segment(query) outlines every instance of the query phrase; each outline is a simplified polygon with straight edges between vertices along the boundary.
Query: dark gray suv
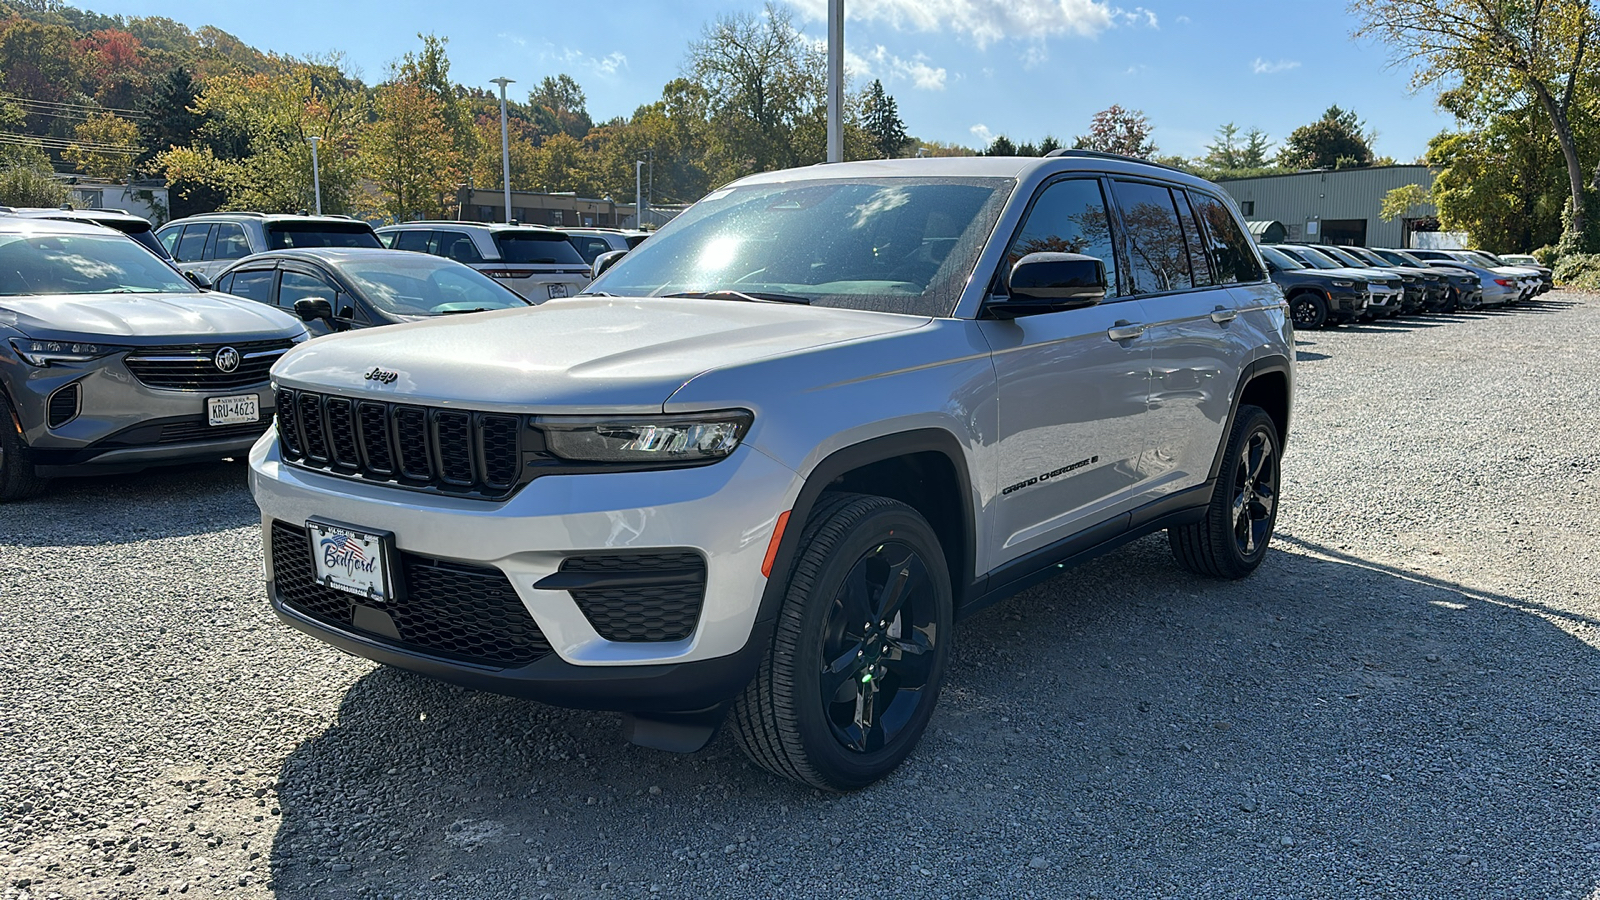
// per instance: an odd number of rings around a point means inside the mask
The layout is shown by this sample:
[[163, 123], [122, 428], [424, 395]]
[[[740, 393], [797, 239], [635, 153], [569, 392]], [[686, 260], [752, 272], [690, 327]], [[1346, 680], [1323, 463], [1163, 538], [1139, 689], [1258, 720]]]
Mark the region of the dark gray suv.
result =
[[37, 494], [49, 477], [137, 470], [151, 466], [242, 455], [270, 424], [273, 410], [267, 372], [282, 354], [308, 336], [300, 321], [279, 311], [223, 294], [199, 291], [162, 259], [127, 237], [97, 225], [53, 220], [0, 217], [0, 502]]

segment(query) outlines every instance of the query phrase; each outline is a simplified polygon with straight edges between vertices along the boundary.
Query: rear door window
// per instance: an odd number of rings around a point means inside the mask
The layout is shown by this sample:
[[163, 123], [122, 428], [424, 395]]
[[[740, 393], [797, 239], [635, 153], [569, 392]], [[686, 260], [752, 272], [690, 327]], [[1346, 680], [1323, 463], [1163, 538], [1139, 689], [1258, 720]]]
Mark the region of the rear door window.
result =
[[219, 260], [239, 259], [250, 255], [250, 249], [246, 235], [242, 227], [232, 223], [218, 223], [215, 227], [215, 233], [213, 239], [214, 250], [211, 258]]
[[602, 238], [570, 235], [569, 240], [585, 261], [592, 264], [598, 256], [610, 250], [609, 243]]
[[586, 265], [585, 260], [568, 241], [565, 235], [558, 232], [503, 231], [494, 233], [493, 239], [502, 260], [507, 263], [571, 265], [581, 266]]
[[226, 284], [219, 285], [219, 289], [232, 295], [268, 304], [272, 303], [272, 292], [277, 273], [275, 269], [252, 269], [236, 271], [226, 279]]
[[398, 233], [392, 244], [392, 249], [414, 252], [428, 253], [432, 244], [431, 240], [433, 232], [426, 230], [406, 230]]
[[1173, 193], [1192, 271], [1193, 282], [1197, 287], [1215, 284], [1206, 255], [1202, 236], [1189, 199], [1184, 191], [1173, 189]]
[[1004, 265], [1007, 271], [1026, 255], [1037, 252], [1058, 252], [1082, 254], [1100, 259], [1105, 264], [1108, 296], [1117, 294], [1116, 259], [1104, 199], [1099, 180], [1090, 178], [1076, 178], [1059, 181], [1047, 186], [1034, 202], [1022, 227], [1010, 245]]
[[280, 221], [266, 225], [269, 249], [282, 249], [312, 247], [367, 248], [382, 248], [381, 244], [369, 226], [361, 222], [312, 222]]
[[181, 238], [177, 241], [176, 248], [173, 252], [174, 259], [180, 262], [198, 262], [203, 260], [205, 247], [212, 227], [210, 224], [191, 224], [185, 226]]
[[481, 263], [483, 259], [471, 236], [465, 233], [450, 231], [442, 231], [437, 233], [435, 254], [466, 264]]
[[1128, 240], [1128, 253], [1136, 293], [1156, 293], [1185, 289], [1193, 286], [1187, 249], [1171, 191], [1164, 186], [1142, 182], [1114, 181], [1113, 187]]
[[1232, 214], [1221, 201], [1205, 193], [1193, 192], [1192, 197], [1196, 213], [1204, 232], [1203, 236], [1206, 243], [1206, 253], [1218, 283], [1224, 284], [1257, 282], [1266, 278], [1255, 255], [1252, 242], [1239, 228]]

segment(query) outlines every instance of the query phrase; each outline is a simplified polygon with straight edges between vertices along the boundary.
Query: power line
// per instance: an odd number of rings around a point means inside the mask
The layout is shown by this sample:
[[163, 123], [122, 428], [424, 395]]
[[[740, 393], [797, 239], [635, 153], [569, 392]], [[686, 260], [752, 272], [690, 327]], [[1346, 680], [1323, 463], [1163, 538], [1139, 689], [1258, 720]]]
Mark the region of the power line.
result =
[[56, 150], [79, 149], [91, 152], [126, 153], [136, 155], [144, 152], [144, 148], [130, 145], [120, 145], [97, 142], [78, 141], [69, 139], [9, 134], [0, 134], [0, 144], [30, 146]]
[[[41, 107], [47, 110], [63, 111], [85, 115], [102, 112], [118, 114], [123, 117], [149, 119], [148, 115], [135, 110], [102, 106], [95, 104], [69, 103], [65, 102], [39, 100], [12, 95], [0, 95], [0, 102], [6, 102], [29, 106]], [[47, 114], [43, 111], [36, 114]]]

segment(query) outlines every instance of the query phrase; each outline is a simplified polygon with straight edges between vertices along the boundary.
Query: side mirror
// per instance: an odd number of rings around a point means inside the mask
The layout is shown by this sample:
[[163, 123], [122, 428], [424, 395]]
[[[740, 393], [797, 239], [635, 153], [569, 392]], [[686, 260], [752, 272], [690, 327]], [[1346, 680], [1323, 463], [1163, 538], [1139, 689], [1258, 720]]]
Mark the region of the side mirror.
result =
[[329, 300], [322, 298], [305, 298], [296, 301], [294, 305], [295, 312], [303, 321], [310, 322], [321, 320], [331, 321], [333, 314], [332, 306]]
[[198, 288], [202, 290], [211, 290], [213, 287], [213, 283], [209, 277], [202, 272], [194, 271], [184, 271], [183, 273], [186, 278]]
[[597, 278], [629, 252], [622, 250], [614, 250], [603, 253], [596, 257], [591, 268], [592, 278]]
[[1012, 319], [1023, 316], [1080, 308], [1094, 305], [1103, 300], [1107, 291], [1107, 284], [1104, 264], [1100, 259], [1080, 254], [1049, 252], [1038, 252], [1026, 255], [1013, 266], [1007, 279], [1008, 297], [987, 303], [985, 309], [990, 316], [1000, 319]]

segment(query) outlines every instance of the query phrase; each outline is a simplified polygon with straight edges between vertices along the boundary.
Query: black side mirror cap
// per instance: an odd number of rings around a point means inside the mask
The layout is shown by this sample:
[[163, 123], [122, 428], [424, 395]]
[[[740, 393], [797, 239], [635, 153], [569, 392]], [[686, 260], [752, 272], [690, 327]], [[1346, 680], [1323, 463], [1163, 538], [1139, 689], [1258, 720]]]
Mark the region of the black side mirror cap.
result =
[[629, 252], [622, 250], [614, 250], [603, 253], [596, 257], [591, 268], [591, 278], [597, 278]]
[[296, 314], [304, 321], [309, 322], [321, 320], [331, 320], [333, 316], [333, 310], [329, 300], [322, 298], [305, 298], [295, 301], [294, 308]]
[[1108, 292], [1104, 262], [1100, 259], [1082, 254], [1050, 252], [1037, 252], [1026, 255], [1013, 266], [1007, 278], [1008, 297], [991, 300], [984, 308], [991, 318], [1011, 319], [1023, 316], [1081, 308], [1098, 304]]
[[194, 271], [184, 271], [183, 275], [198, 288], [202, 290], [211, 290], [213, 287], [213, 283], [209, 277], [202, 272]]

